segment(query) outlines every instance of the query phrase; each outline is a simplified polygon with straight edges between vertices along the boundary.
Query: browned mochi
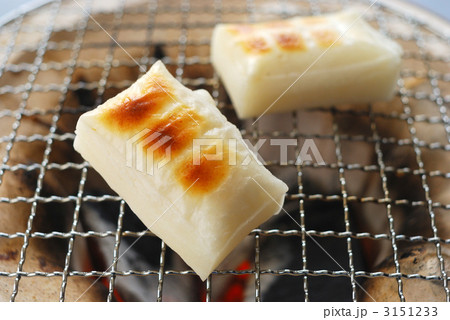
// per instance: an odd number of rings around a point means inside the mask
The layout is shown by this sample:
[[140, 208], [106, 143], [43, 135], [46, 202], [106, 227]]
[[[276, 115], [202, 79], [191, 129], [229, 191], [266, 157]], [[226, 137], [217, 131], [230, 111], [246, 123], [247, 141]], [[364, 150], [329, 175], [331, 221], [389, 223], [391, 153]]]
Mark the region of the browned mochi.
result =
[[[204, 281], [219, 264], [253, 229], [278, 212], [284, 201], [287, 186], [254, 160], [243, 166], [241, 161], [251, 155], [242, 139], [242, 135], [236, 127], [227, 121], [216, 106], [212, 97], [204, 90], [193, 91], [179, 83], [169, 72], [161, 61], [157, 61], [148, 72], [129, 88], [103, 104], [81, 116], [77, 124], [74, 147], [122, 198], [152, 232], [158, 236], [182, 258]], [[159, 86], [153, 82], [153, 78], [159, 78]], [[171, 96], [165, 95], [163, 87]], [[133, 113], [128, 118], [126, 112]]]
[[171, 95], [171, 91], [168, 85], [163, 79], [155, 78], [144, 88], [141, 96], [133, 99], [128, 97], [124, 99], [124, 103], [105, 110], [100, 117], [104, 124], [110, 128], [119, 132], [136, 134], [140, 131], [146, 129], [151, 131], [140, 139], [141, 142], [153, 133], [161, 134], [147, 144], [139, 144], [144, 150], [148, 150], [152, 146], [161, 141], [165, 136], [170, 139], [153, 151], [156, 159], [164, 157], [166, 148], [170, 146], [171, 156], [177, 156], [190, 145], [193, 139], [199, 136], [202, 119], [194, 109], [184, 105], [179, 105], [172, 109], [163, 113], [163, 107], [171, 102], [175, 102]]
[[217, 160], [210, 160], [206, 159], [205, 155], [209, 154], [213, 155], [216, 154], [216, 146], [213, 145], [202, 148], [200, 152], [200, 160], [198, 164], [194, 164], [193, 155], [188, 156], [178, 167], [175, 171], [178, 180], [185, 190], [189, 189], [189, 194], [201, 195], [206, 194], [215, 190], [219, 187], [228, 175], [229, 171], [229, 151], [226, 145], [223, 146], [223, 156]]
[[262, 54], [270, 51], [271, 49], [270, 47], [264, 38], [256, 36], [252, 36], [241, 42], [241, 43], [243, 47], [247, 52], [255, 54]]
[[122, 103], [112, 108], [106, 109], [101, 115], [102, 122], [109, 128], [117, 132], [123, 133], [134, 132], [141, 130], [145, 128], [149, 120], [154, 118], [166, 104], [172, 101], [170, 86], [162, 79], [158, 77], [153, 77], [152, 81], [144, 88], [141, 96], [133, 99], [126, 97]]
[[283, 33], [279, 33], [275, 34], [275, 38], [277, 42], [277, 43], [282, 49], [287, 50], [305, 50], [306, 46], [304, 41], [300, 34], [298, 34], [291, 32], [287, 32]]
[[[177, 156], [189, 146], [192, 144], [192, 140], [200, 136], [203, 119], [194, 109], [184, 105], [180, 105], [163, 115], [163, 117], [159, 117], [156, 121], [148, 123], [148, 129], [152, 132], [156, 132], [161, 134], [161, 137], [168, 137], [171, 139], [155, 150], [155, 156], [160, 157], [164, 156], [166, 148], [170, 145], [171, 151], [171, 156]], [[161, 139], [156, 139], [155, 143]]]

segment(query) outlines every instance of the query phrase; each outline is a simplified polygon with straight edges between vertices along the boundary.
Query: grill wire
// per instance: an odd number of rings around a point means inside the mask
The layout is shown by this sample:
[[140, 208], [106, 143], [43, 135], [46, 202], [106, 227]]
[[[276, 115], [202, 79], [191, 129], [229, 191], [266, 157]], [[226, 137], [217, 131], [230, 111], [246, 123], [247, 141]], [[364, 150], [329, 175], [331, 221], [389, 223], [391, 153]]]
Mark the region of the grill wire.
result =
[[[391, 278], [397, 280], [399, 300], [404, 301], [403, 285], [404, 279], [420, 279], [441, 282], [449, 302], [448, 279], [441, 250], [442, 244], [450, 244], [450, 239], [439, 238], [437, 223], [434, 218], [436, 210], [450, 211], [450, 204], [436, 202], [430, 197], [428, 181], [432, 178], [450, 179], [450, 173], [426, 168], [420, 153], [421, 148], [450, 152], [450, 122], [446, 105], [450, 100], [450, 94], [441, 93], [441, 86], [450, 84], [449, 56], [441, 58], [428, 54], [426, 48], [430, 39], [449, 50], [450, 40], [432, 29], [425, 22], [377, 2], [370, 10], [367, 20], [393, 39], [416, 44], [415, 50], [405, 50], [404, 57], [424, 64], [425, 70], [406, 68], [402, 70], [398, 96], [403, 106], [403, 112], [377, 113], [369, 106], [367, 110], [343, 110], [336, 108], [321, 108], [305, 112], [320, 112], [333, 118], [331, 135], [304, 134], [298, 131], [298, 112], [292, 112], [291, 123], [294, 129], [289, 132], [262, 132], [257, 125], [250, 129], [240, 127], [245, 138], [274, 137], [309, 138], [329, 140], [335, 144], [336, 163], [326, 163], [325, 168], [338, 173], [340, 194], [305, 194], [304, 171], [319, 169], [316, 163], [288, 164], [297, 171], [297, 192], [287, 194], [287, 202], [297, 202], [299, 207], [296, 217], [301, 229], [253, 229], [254, 260], [252, 267], [246, 270], [217, 270], [205, 282], [205, 300], [210, 302], [215, 277], [249, 275], [254, 277], [254, 299], [261, 302], [261, 284], [265, 276], [293, 276], [302, 278], [304, 299], [308, 302], [311, 289], [309, 281], [312, 277], [346, 277], [351, 283], [351, 299], [357, 301], [358, 279], [380, 277]], [[0, 95], [20, 95], [21, 101], [18, 106], [4, 106], [0, 111], [0, 119], [12, 119], [10, 135], [0, 137], [0, 149], [3, 153], [0, 165], [0, 183], [4, 183], [8, 172], [37, 172], [37, 185], [33, 196], [1, 197], [0, 204], [31, 203], [26, 231], [11, 233], [0, 232], [0, 239], [24, 239], [16, 272], [0, 270], [0, 277], [15, 279], [11, 291], [11, 301], [15, 300], [24, 277], [61, 277], [60, 302], [65, 300], [69, 279], [73, 277], [101, 277], [107, 280], [108, 292], [107, 301], [113, 301], [117, 278], [130, 276], [157, 277], [156, 300], [162, 302], [165, 279], [168, 275], [185, 276], [194, 274], [192, 270], [171, 270], [166, 268], [166, 244], [161, 241], [159, 270], [118, 270], [119, 249], [124, 238], [155, 237], [150, 231], [135, 231], [124, 229], [125, 201], [113, 194], [91, 195], [84, 192], [90, 166], [85, 162], [51, 163], [50, 155], [56, 142], [73, 142], [74, 132], [61, 132], [57, 126], [63, 115], [79, 115], [93, 107], [80, 105], [76, 108], [68, 108], [65, 103], [67, 96], [78, 89], [96, 91], [95, 106], [105, 100], [105, 95], [110, 89], [123, 90], [134, 81], [109, 81], [111, 69], [123, 67], [137, 67], [132, 60], [119, 58], [115, 55], [118, 45], [109, 39], [105, 42], [84, 42], [87, 32], [103, 32], [75, 2], [70, 0], [46, 2], [29, 11], [23, 12], [4, 24], [1, 31], [0, 81], [14, 73], [29, 72], [27, 84], [11, 85], [6, 80], [1, 82]], [[100, 23], [126, 50], [130, 47], [139, 47], [143, 53], [138, 59], [139, 64], [148, 67], [158, 59], [153, 38], [162, 29], [177, 30], [178, 39], [164, 39], [164, 46], [177, 49], [162, 58], [180, 81], [192, 88], [207, 88], [222, 111], [232, 109], [216, 73], [202, 77], [190, 78], [186, 69], [197, 66], [211, 68], [209, 60], [209, 37], [215, 24], [221, 22], [260, 21], [261, 16], [272, 19], [300, 15], [315, 15], [357, 4], [367, 7], [371, 2], [346, 0], [334, 1], [279, 1], [274, 4], [276, 9], [269, 12], [260, 1], [195, 1], [159, 1], [154, 0], [142, 7], [131, 2], [119, 1], [113, 10], [102, 7], [101, 2], [79, 1], [88, 13], [101, 14], [104, 10], [109, 17]], [[105, 272], [97, 270], [79, 271], [70, 268], [76, 238], [113, 238], [111, 268]], [[43, 239], [59, 238], [68, 240], [63, 271], [23, 271], [29, 244], [32, 238]], [[348, 270], [308, 270], [308, 237], [345, 239], [348, 258]], [[401, 274], [397, 245], [401, 242], [434, 243], [441, 271], [439, 275]], [[301, 245], [295, 253], [302, 262], [302, 269], [270, 269], [261, 267], [260, 242], [265, 237], [300, 237]], [[356, 268], [353, 259], [354, 242], [362, 239], [377, 241], [390, 241], [394, 259], [395, 273], [372, 272]], [[115, 228], [103, 231], [80, 231], [78, 227], [83, 203], [119, 202], [119, 212]], [[354, 231], [349, 212], [349, 205], [354, 203], [383, 205], [390, 227], [387, 233], [375, 234]], [[75, 204], [69, 232], [52, 231], [48, 232], [32, 231], [38, 204], [59, 204], [70, 203]], [[410, 236], [395, 233], [392, 208], [396, 207], [425, 208], [428, 212], [433, 233], [431, 238], [420, 235]], [[319, 231], [306, 228], [306, 218], [310, 213], [304, 208], [307, 202], [342, 204], [345, 231], [331, 230]], [[43, 196], [42, 191], [45, 175], [49, 170], [78, 172], [80, 177], [76, 194]], [[412, 175], [420, 178], [424, 200], [408, 199], [391, 199], [388, 184], [389, 174]], [[383, 197], [360, 197], [349, 194], [348, 185], [352, 183], [346, 172], [377, 173], [382, 182]], [[16, 143], [44, 142], [45, 147], [42, 163], [8, 164], [10, 153]], [[407, 146], [414, 148], [418, 168], [390, 166], [384, 162], [383, 149], [384, 145]], [[356, 144], [360, 142], [373, 143], [377, 164], [345, 163], [342, 152], [342, 143]], [[369, 136], [342, 134], [336, 117], [347, 116], [369, 118]], [[376, 122], [379, 118], [395, 120], [407, 125], [410, 136], [403, 139], [381, 137]], [[21, 135], [19, 130], [24, 117], [51, 116], [51, 123], [48, 134]], [[415, 126], [422, 123], [444, 127], [447, 143], [423, 141], [417, 136]], [[56, 108], [43, 110], [30, 107], [29, 100], [34, 93], [46, 94], [60, 93]], [[72, 82], [72, 76], [77, 68], [102, 70], [100, 78], [94, 82]], [[428, 78], [430, 92], [413, 91], [406, 88], [404, 80], [408, 77]], [[409, 100], [427, 101], [438, 114], [413, 114]], [[64, 76], [59, 83], [39, 83], [39, 74], [48, 71], [62, 72]], [[17, 52], [35, 53], [32, 62], [10, 63], [10, 57]], [[124, 30], [145, 32], [145, 41], [121, 39], [120, 34]], [[84, 49], [105, 50], [104, 60], [80, 58]], [[397, 32], [389, 27], [391, 18], [413, 30], [412, 37]], [[67, 59], [61, 62], [47, 61], [43, 58], [50, 52], [67, 52]], [[74, 34], [73, 40], [53, 41], [52, 36], [57, 32]], [[77, 24], [58, 26], [68, 16], [78, 16]], [[40, 37], [35, 44], [27, 42], [27, 35], [35, 35], [37, 31]], [[160, 14], [178, 17], [162, 22], [157, 19]], [[146, 21], [132, 22], [134, 16], [146, 14]], [[279, 162], [267, 161], [268, 168], [280, 166]], [[433, 63], [443, 63], [442, 71], [432, 67]], [[36, 28], [34, 17], [45, 16]], [[198, 48], [202, 54], [192, 55], [192, 48]], [[196, 38], [192, 36], [196, 31], [205, 35]]]

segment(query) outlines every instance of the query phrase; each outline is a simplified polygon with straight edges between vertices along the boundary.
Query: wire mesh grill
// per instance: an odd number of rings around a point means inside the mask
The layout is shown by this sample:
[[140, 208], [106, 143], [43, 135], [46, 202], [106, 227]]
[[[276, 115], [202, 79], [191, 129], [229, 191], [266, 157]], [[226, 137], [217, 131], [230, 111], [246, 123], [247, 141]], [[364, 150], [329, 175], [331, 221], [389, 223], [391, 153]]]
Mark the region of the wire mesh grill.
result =
[[[0, 32], [0, 122], [0, 183], [6, 189], [10, 180], [33, 176], [33, 189], [1, 192], [0, 248], [19, 243], [18, 250], [0, 254], [0, 260], [14, 260], [13, 269], [0, 264], [0, 286], [12, 301], [26, 299], [27, 278], [53, 279], [60, 301], [77, 299], [66, 294], [73, 287], [88, 288], [95, 277], [100, 277], [107, 288], [106, 301], [115, 300], [116, 280], [135, 277], [156, 277], [155, 300], [163, 301], [166, 277], [180, 278], [195, 275], [190, 269], [169, 269], [166, 264], [166, 254], [170, 249], [161, 241], [157, 269], [119, 269], [121, 243], [127, 238], [155, 237], [150, 231], [126, 229], [126, 203], [112, 192], [92, 194], [87, 187], [95, 171], [64, 145], [72, 145], [74, 124], [79, 115], [129, 86], [140, 74], [136, 63], [147, 68], [158, 59], [162, 59], [177, 79], [192, 89], [202, 88], [209, 91], [224, 114], [241, 129], [243, 136], [250, 139], [287, 137], [301, 140], [312, 138], [333, 148], [323, 167], [309, 161], [299, 165], [291, 158], [286, 166], [296, 183], [287, 196], [286, 204], [297, 223], [288, 229], [274, 223], [251, 232], [253, 256], [249, 268], [216, 270], [203, 285], [205, 301], [213, 300], [214, 284], [224, 277], [251, 277], [247, 284], [247, 296], [257, 301], [265, 300], [262, 286], [270, 279], [284, 277], [300, 279], [301, 283], [296, 288], [304, 301], [314, 300], [314, 291], [325, 290], [314, 285], [315, 278], [344, 278], [348, 282], [350, 295], [336, 299], [356, 301], [364, 279], [383, 278], [395, 280], [399, 300], [405, 301], [404, 286], [408, 279], [437, 282], [445, 299], [449, 301], [448, 274], [442, 249], [450, 243], [445, 224], [450, 204], [444, 193], [449, 187], [448, 155], [450, 150], [450, 123], [447, 105], [450, 100], [450, 39], [413, 16], [376, 2], [369, 11], [366, 20], [402, 45], [405, 53], [398, 93], [393, 103], [354, 107], [342, 106], [298, 111], [282, 116], [282, 129], [269, 128], [264, 123], [253, 126], [237, 120], [227, 96], [209, 61], [209, 41], [214, 25], [220, 22], [249, 22], [331, 12], [350, 6], [368, 7], [371, 3], [363, 1], [280, 1], [271, 3], [260, 1], [152, 1], [118, 1], [106, 6], [99, 1], [54, 1], [44, 3], [30, 11], [23, 12], [4, 24]], [[78, 239], [111, 239], [109, 268], [105, 271], [86, 266], [77, 269], [74, 254]], [[411, 244], [433, 244], [439, 272], [431, 274], [406, 272], [402, 266], [399, 248]], [[298, 248], [288, 253], [301, 262], [298, 268], [273, 268], [264, 261], [262, 245], [265, 238], [299, 238]], [[81, 230], [80, 222], [87, 213], [83, 206], [90, 203], [116, 203], [113, 213], [117, 220], [105, 230]], [[345, 242], [345, 256], [338, 268], [320, 267], [311, 262], [313, 249], [324, 238]], [[354, 262], [354, 252], [366, 251], [362, 254], [370, 257], [369, 247], [387, 241], [394, 268], [391, 273]], [[37, 221], [43, 209], [51, 205], [64, 207], [69, 211], [68, 228], [41, 231]], [[39, 242], [63, 240], [64, 251], [60, 263], [33, 265], [33, 250], [39, 250]], [[308, 218], [321, 213], [320, 205], [330, 205], [337, 209], [343, 228], [316, 229], [308, 226]], [[395, 210], [425, 211], [425, 218], [415, 223], [428, 226], [429, 232], [406, 232], [399, 227], [403, 222]], [[387, 223], [382, 232], [367, 231], [355, 217], [367, 207], [377, 207], [378, 217]], [[406, 196], [391, 186], [391, 180], [406, 176], [419, 182], [409, 187], [414, 190]], [[310, 179], [324, 174], [337, 188], [331, 190], [310, 188]], [[408, 150], [414, 155], [414, 162], [403, 165], [389, 160], [385, 153], [393, 149], [399, 157]], [[51, 180], [55, 172], [58, 181], [75, 185], [66, 192], [45, 193], [47, 184], [58, 183]], [[371, 188], [358, 182], [364, 175], [371, 176], [380, 193], [364, 193]], [[387, 136], [382, 132], [386, 124], [405, 128], [401, 135]], [[349, 153], [369, 153], [372, 160], [352, 162]], [[305, 126], [305, 121], [314, 121], [318, 116], [328, 122], [319, 129]], [[26, 229], [15, 227], [15, 209], [27, 212], [20, 222]], [[279, 161], [266, 159], [266, 166], [275, 172], [281, 165]], [[361, 122], [361, 130], [349, 130], [347, 122]], [[79, 278], [89, 280], [81, 285], [70, 281]], [[435, 180], [439, 180], [438, 192], [431, 192]], [[89, 91], [89, 99], [73, 98]], [[27, 150], [41, 150], [31, 158]], [[46, 256], [56, 258], [50, 248]]]

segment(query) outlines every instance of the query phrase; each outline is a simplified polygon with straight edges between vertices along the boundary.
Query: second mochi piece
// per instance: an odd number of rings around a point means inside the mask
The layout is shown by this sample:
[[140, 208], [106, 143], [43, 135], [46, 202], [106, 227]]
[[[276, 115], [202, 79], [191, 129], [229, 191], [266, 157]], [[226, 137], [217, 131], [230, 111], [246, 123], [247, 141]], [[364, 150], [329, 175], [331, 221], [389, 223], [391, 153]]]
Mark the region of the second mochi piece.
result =
[[393, 97], [400, 69], [402, 50], [398, 44], [374, 29], [353, 9], [337, 13], [320, 16], [306, 17], [297, 17], [281, 21], [276, 21], [253, 24], [218, 24], [213, 33], [211, 49], [211, 59], [230, 96], [239, 118], [258, 117], [265, 113], [282, 112], [308, 107], [327, 106], [344, 103], [365, 103], [389, 100]]

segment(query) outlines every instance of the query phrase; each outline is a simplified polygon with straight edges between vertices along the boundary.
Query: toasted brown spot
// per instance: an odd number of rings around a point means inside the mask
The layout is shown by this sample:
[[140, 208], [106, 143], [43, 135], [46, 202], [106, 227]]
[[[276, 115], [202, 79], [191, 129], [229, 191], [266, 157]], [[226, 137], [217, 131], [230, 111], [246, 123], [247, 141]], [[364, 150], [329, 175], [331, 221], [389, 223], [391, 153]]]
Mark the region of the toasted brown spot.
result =
[[[199, 136], [201, 127], [202, 117], [193, 109], [183, 105], [181, 105], [173, 110], [168, 114], [149, 125], [148, 128], [152, 132], [156, 132], [160, 134], [159, 138], [151, 142], [151, 144], [156, 143], [165, 137], [170, 139], [155, 150], [154, 157], [164, 157], [167, 147], [170, 147], [171, 156], [175, 156], [182, 152], [187, 146], [192, 144], [193, 139]], [[150, 146], [148, 145], [142, 147], [148, 148]]]
[[215, 190], [223, 183], [229, 172], [229, 152], [226, 146], [223, 147], [223, 155], [219, 160], [206, 159], [205, 155], [212, 154], [210, 155], [216, 154], [216, 146], [209, 146], [201, 149], [201, 155], [199, 164], [194, 164], [193, 156], [188, 157], [178, 168], [176, 171], [176, 177], [185, 190], [189, 189], [189, 193], [201, 195], [209, 193]]
[[168, 85], [164, 80], [155, 77], [154, 81], [149, 82], [148, 86], [143, 91], [142, 96], [132, 99], [127, 97], [122, 104], [106, 110], [102, 115], [102, 119], [105, 125], [119, 132], [125, 132], [136, 131], [136, 129], [143, 128], [151, 117], [158, 113], [162, 108], [165, 105], [172, 100], [170, 95], [171, 91]]
[[339, 44], [339, 42], [337, 42], [339, 37], [337, 33], [333, 30], [327, 29], [319, 29], [317, 30], [313, 30], [311, 33], [317, 44], [320, 46], [328, 48], [329, 47], [334, 43]]
[[270, 51], [270, 48], [267, 42], [264, 38], [260, 37], [251, 37], [242, 42], [242, 44], [245, 50], [250, 53], [256, 54], [260, 54], [265, 53]]
[[299, 34], [291, 33], [279, 33], [274, 36], [277, 42], [277, 43], [282, 49], [287, 50], [303, 50], [306, 48], [305, 43], [303, 39]]

